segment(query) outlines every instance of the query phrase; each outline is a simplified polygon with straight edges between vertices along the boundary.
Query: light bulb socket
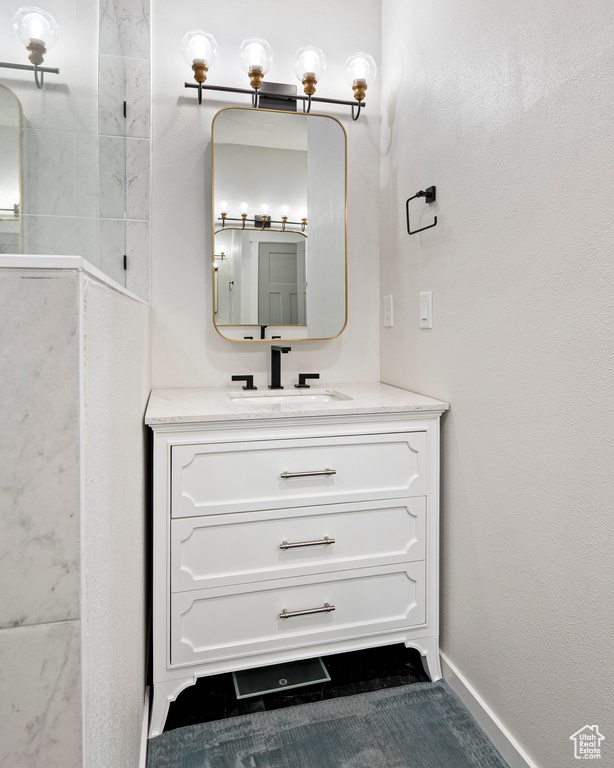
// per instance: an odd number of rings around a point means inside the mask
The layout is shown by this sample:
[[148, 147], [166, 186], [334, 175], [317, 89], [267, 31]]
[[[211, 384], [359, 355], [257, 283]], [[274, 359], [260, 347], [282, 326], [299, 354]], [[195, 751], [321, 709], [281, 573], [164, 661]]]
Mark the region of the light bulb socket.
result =
[[46, 52], [46, 47], [42, 41], [31, 38], [26, 48], [30, 52], [29, 61], [34, 65], [41, 65], [44, 60], [44, 55]]
[[241, 216], [242, 220], [245, 222], [247, 219], [247, 213], [242, 213]]
[[194, 73], [194, 77], [195, 81], [199, 83], [203, 83], [206, 81], [207, 77], [208, 68], [205, 62], [200, 60], [195, 60], [192, 65], [192, 69]]
[[302, 80], [302, 83], [304, 87], [304, 91], [306, 95], [311, 95], [315, 94], [316, 90], [317, 79], [315, 75], [311, 73], [305, 73]]
[[287, 216], [283, 216], [281, 217], [283, 224], [287, 223], [288, 218]]
[[361, 101], [365, 98], [367, 87], [368, 87], [366, 81], [362, 79], [358, 79], [353, 81], [352, 87], [354, 94], [355, 100]]
[[220, 215], [222, 219], [223, 220], [225, 221], [227, 217], [227, 213], [225, 212], [221, 212]]
[[308, 224], [307, 223], [307, 218], [301, 218], [301, 223], [304, 225]]
[[262, 87], [263, 77], [263, 68], [260, 66], [251, 66], [249, 70], [248, 74], [250, 78], [250, 84], [252, 88], [256, 90]]

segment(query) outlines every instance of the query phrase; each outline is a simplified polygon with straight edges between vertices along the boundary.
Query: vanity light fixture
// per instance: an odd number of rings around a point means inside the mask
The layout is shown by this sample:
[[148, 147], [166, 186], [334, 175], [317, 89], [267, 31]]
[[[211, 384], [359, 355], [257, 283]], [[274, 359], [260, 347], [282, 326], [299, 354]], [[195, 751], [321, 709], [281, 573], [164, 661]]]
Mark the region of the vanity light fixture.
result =
[[29, 53], [29, 60], [32, 65], [24, 65], [0, 62], [0, 67], [21, 70], [33, 71], [37, 88], [42, 89], [44, 84], [44, 73], [60, 74], [58, 68], [41, 67], [46, 52], [52, 48], [57, 41], [59, 33], [58, 25], [52, 15], [43, 9], [31, 6], [25, 6], [20, 8], [14, 18], [13, 27], [17, 35], [24, 45]]
[[348, 58], [345, 65], [345, 77], [347, 84], [351, 86], [358, 104], [356, 115], [352, 106], [352, 119], [357, 120], [360, 114], [361, 107], [364, 106], [363, 101], [365, 97], [368, 84], [373, 82], [377, 73], [377, 68], [374, 59], [368, 53], [358, 52]]
[[377, 69], [375, 62], [369, 54], [360, 52], [352, 55], [346, 61], [345, 76], [354, 93], [354, 101], [315, 97], [316, 87], [326, 68], [326, 58], [321, 50], [314, 46], [304, 46], [296, 52], [293, 62], [294, 73], [303, 85], [305, 96], [296, 94], [293, 86], [283, 86], [264, 83], [264, 78], [273, 63], [273, 52], [268, 42], [262, 38], [252, 37], [245, 39], [239, 49], [240, 65], [249, 77], [251, 89], [209, 85], [205, 84], [207, 73], [217, 54], [217, 45], [212, 35], [202, 30], [192, 30], [184, 36], [181, 49], [186, 61], [193, 69], [195, 83], [185, 82], [185, 88], [198, 88], [198, 103], [202, 105], [202, 91], [208, 90], [251, 95], [253, 108], [259, 108], [261, 94], [268, 99], [285, 102], [292, 111], [296, 102], [302, 102], [304, 114], [310, 112], [312, 101], [352, 107], [352, 120], [357, 120], [362, 108], [366, 106], [364, 99], [367, 88], [376, 77]]
[[194, 79], [197, 84], [196, 86], [199, 90], [198, 98], [201, 105], [202, 103], [202, 87], [207, 78], [207, 73], [210, 67], [214, 64], [217, 54], [217, 43], [211, 34], [201, 29], [194, 29], [187, 32], [184, 37], [181, 44], [181, 52], [184, 59], [192, 69], [194, 73]]
[[293, 64], [294, 72], [297, 77], [304, 87], [304, 91], [308, 98], [307, 104], [303, 103], [303, 112], [310, 113], [312, 97], [316, 90], [316, 85], [326, 69], [326, 59], [323, 52], [319, 48], [312, 46], [308, 46], [299, 49], [296, 53]]
[[239, 54], [240, 62], [243, 69], [249, 76], [250, 80], [250, 84], [253, 90], [252, 105], [254, 108], [258, 108], [258, 93], [263, 83], [263, 77], [269, 70], [273, 61], [273, 53], [271, 48], [266, 40], [254, 37], [245, 39], [240, 47]]

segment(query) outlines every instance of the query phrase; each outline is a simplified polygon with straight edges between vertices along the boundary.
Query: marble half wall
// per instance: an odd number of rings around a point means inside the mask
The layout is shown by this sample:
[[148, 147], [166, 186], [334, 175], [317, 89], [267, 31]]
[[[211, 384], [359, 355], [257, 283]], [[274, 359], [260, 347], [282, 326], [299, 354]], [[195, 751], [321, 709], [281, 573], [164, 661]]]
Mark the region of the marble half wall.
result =
[[146, 458], [143, 416], [150, 388], [149, 305], [108, 280], [80, 258], [0, 254], [0, 412], [2, 480], [0, 494], [0, 766], [20, 768], [122, 768], [139, 765], [147, 657], [146, 556]]

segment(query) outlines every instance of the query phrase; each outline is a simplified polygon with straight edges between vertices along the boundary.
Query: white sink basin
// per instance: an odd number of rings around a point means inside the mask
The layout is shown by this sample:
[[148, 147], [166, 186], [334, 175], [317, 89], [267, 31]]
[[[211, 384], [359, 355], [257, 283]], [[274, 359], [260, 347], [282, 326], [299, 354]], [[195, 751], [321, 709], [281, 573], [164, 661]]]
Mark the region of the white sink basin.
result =
[[296, 390], [292, 391], [288, 391], [281, 393], [274, 391], [264, 391], [257, 394], [253, 394], [248, 392], [229, 395], [230, 400], [234, 403], [253, 403], [263, 405], [272, 405], [286, 403], [296, 404], [303, 403], [316, 403], [333, 402], [346, 400], [350, 400], [351, 398], [339, 392], [327, 390]]

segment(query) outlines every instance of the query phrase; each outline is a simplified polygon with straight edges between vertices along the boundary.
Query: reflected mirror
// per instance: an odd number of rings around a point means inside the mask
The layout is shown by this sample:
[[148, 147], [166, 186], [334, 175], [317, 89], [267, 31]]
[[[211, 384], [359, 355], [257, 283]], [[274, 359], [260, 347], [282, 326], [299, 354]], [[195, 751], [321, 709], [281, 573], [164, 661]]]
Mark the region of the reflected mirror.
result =
[[21, 139], [22, 114], [21, 105], [16, 95], [5, 86], [0, 85], [0, 253], [9, 254], [21, 254]]
[[213, 276], [213, 311], [215, 327], [221, 335], [230, 340], [273, 338], [292, 339], [328, 339], [339, 335], [345, 327], [347, 315], [346, 222], [346, 134], [342, 125], [331, 116], [234, 107], [222, 109], [215, 117], [212, 128]]

